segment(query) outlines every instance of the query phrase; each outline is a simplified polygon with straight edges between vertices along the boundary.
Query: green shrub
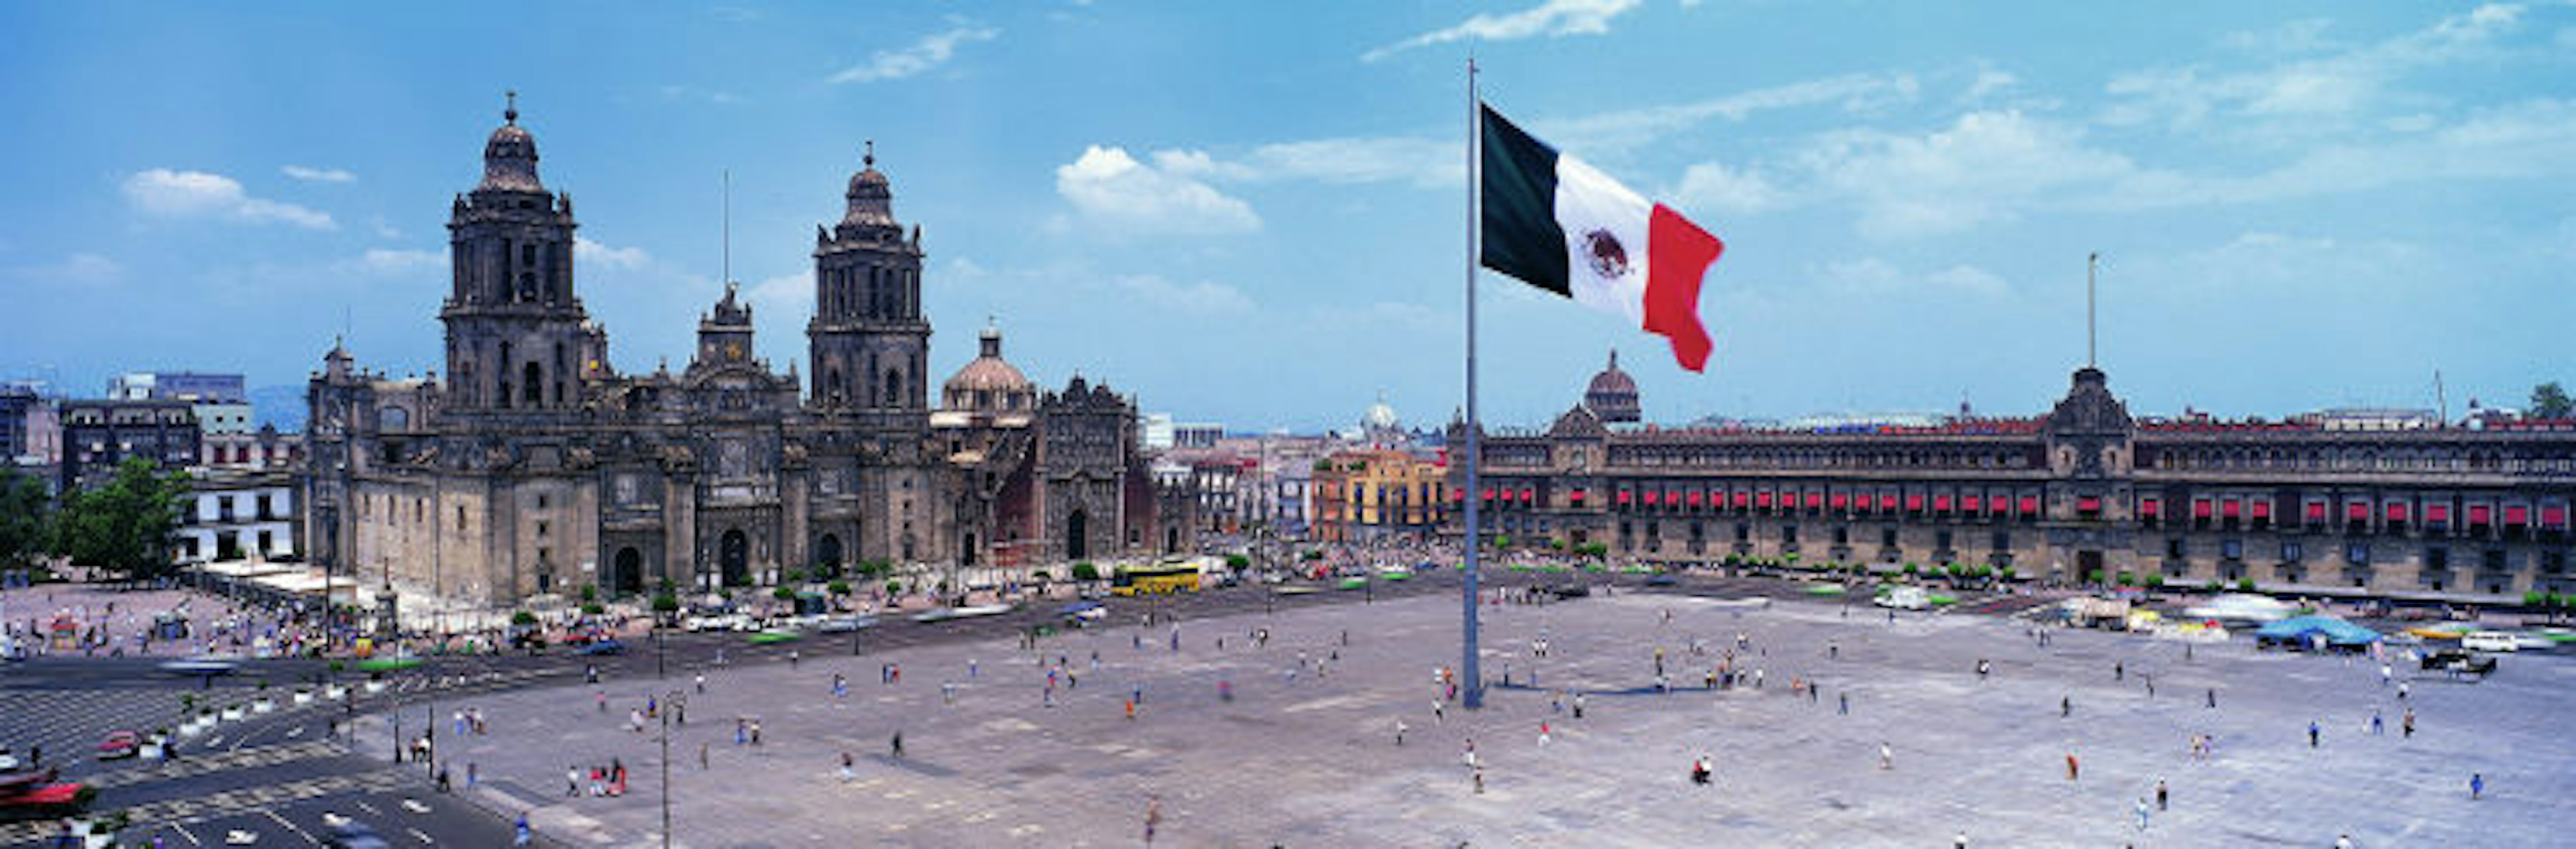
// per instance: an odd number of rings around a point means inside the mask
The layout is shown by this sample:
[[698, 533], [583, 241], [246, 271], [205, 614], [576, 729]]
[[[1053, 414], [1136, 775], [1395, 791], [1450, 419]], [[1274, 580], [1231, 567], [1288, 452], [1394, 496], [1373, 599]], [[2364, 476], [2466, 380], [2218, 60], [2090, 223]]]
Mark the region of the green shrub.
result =
[[587, 615], [596, 616], [604, 614], [604, 606], [596, 602], [589, 602], [582, 605], [581, 609]]
[[827, 585], [827, 589], [830, 594], [838, 596], [845, 596], [851, 594], [851, 588], [850, 584], [843, 580], [833, 580]]
[[2146, 586], [2152, 589], [2160, 589], [2164, 587], [2166, 581], [2163, 575], [2159, 574], [2151, 574], [2146, 577], [2145, 582]]
[[1037, 581], [1044, 582], [1054, 580], [1050, 570], [1042, 569], [1037, 569], [1032, 572], [1032, 578]]
[[597, 600], [598, 593], [596, 585], [590, 585], [586, 584], [580, 587], [580, 599], [584, 602], [593, 602]]
[[901, 595], [903, 588], [903, 583], [897, 580], [889, 580], [884, 584], [886, 593], [890, 595]]
[[533, 612], [524, 609], [513, 612], [511, 621], [514, 625], [529, 626], [537, 624], [538, 618]]
[[1238, 554], [1226, 555], [1225, 562], [1229, 569], [1238, 571], [1248, 568], [1251, 562], [1247, 556]]
[[655, 595], [652, 601], [652, 607], [656, 612], [665, 613], [672, 613], [680, 610], [680, 603], [676, 595], [666, 590]]
[[2245, 592], [2250, 593], [2255, 591], [2255, 582], [2250, 577], [2240, 579], [2237, 583], [2237, 589], [2241, 592]]
[[1097, 581], [1100, 577], [1098, 567], [1090, 561], [1081, 561], [1072, 566], [1072, 575], [1076, 580], [1085, 581]]
[[792, 601], [796, 596], [796, 592], [792, 587], [785, 585], [781, 585], [772, 589], [771, 594], [773, 598], [783, 601]]

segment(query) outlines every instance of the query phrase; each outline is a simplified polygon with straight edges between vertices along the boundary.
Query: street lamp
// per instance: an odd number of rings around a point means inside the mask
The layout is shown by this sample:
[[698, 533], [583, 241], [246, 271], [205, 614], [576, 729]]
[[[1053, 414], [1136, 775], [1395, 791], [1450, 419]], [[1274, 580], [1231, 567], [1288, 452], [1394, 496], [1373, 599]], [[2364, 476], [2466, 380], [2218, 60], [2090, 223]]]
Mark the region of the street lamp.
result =
[[671, 690], [666, 694], [660, 716], [661, 781], [660, 786], [661, 842], [664, 849], [669, 849], [672, 843], [672, 830], [670, 800], [670, 776], [669, 753], [671, 711], [679, 705], [682, 694], [677, 690]]

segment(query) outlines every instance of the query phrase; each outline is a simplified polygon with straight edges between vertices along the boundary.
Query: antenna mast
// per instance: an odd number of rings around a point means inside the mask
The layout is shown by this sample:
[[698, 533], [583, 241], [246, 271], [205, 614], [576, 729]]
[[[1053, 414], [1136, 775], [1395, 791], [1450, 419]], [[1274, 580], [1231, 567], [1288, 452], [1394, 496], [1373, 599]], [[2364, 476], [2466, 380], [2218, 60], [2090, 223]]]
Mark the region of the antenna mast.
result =
[[730, 242], [730, 181], [728, 168], [721, 171], [722, 187], [721, 215], [722, 221], [721, 227], [722, 241], [720, 268], [721, 282], [731, 282], [729, 266]]
[[2096, 345], [2096, 273], [2098, 269], [2099, 253], [2095, 252], [2088, 255], [2087, 292], [2087, 368], [2097, 368]]

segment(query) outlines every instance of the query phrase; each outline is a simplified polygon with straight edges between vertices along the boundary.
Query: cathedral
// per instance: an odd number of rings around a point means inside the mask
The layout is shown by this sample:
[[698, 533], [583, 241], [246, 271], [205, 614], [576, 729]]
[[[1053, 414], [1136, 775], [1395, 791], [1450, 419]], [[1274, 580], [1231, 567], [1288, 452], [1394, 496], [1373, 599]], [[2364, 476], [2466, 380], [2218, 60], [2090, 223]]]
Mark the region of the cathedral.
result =
[[586, 313], [576, 285], [573, 199], [541, 183], [535, 141], [512, 107], [486, 143], [481, 181], [451, 205], [452, 286], [438, 314], [445, 328], [445, 378], [395, 380], [362, 368], [337, 344], [308, 384], [310, 452], [302, 477], [308, 551], [317, 562], [370, 583], [482, 605], [596, 588], [602, 596], [778, 583], [790, 572], [836, 575], [854, 564], [1021, 568], [1189, 547], [1188, 527], [1158, 528], [1154, 486], [1140, 451], [1134, 400], [1076, 376], [1060, 391], [1041, 391], [1001, 356], [998, 330], [983, 331], [980, 356], [955, 373], [932, 406], [927, 347], [932, 328], [921, 307], [922, 232], [894, 218], [890, 183], [870, 152], [846, 186], [844, 215], [815, 233], [815, 312], [807, 327], [810, 387], [754, 355], [752, 311], [730, 283], [699, 320], [697, 345], [685, 370], [622, 375], [609, 363], [607, 331]]

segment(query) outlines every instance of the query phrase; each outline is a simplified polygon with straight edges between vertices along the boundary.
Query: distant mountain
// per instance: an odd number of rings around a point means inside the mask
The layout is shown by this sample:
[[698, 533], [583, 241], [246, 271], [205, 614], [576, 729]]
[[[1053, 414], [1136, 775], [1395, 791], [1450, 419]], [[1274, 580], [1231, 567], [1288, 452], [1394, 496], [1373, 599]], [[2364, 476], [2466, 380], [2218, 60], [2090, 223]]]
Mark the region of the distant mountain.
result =
[[300, 385], [254, 387], [246, 393], [254, 409], [254, 425], [271, 425], [281, 432], [300, 432], [304, 429], [308, 414], [308, 408], [305, 396], [306, 388]]

